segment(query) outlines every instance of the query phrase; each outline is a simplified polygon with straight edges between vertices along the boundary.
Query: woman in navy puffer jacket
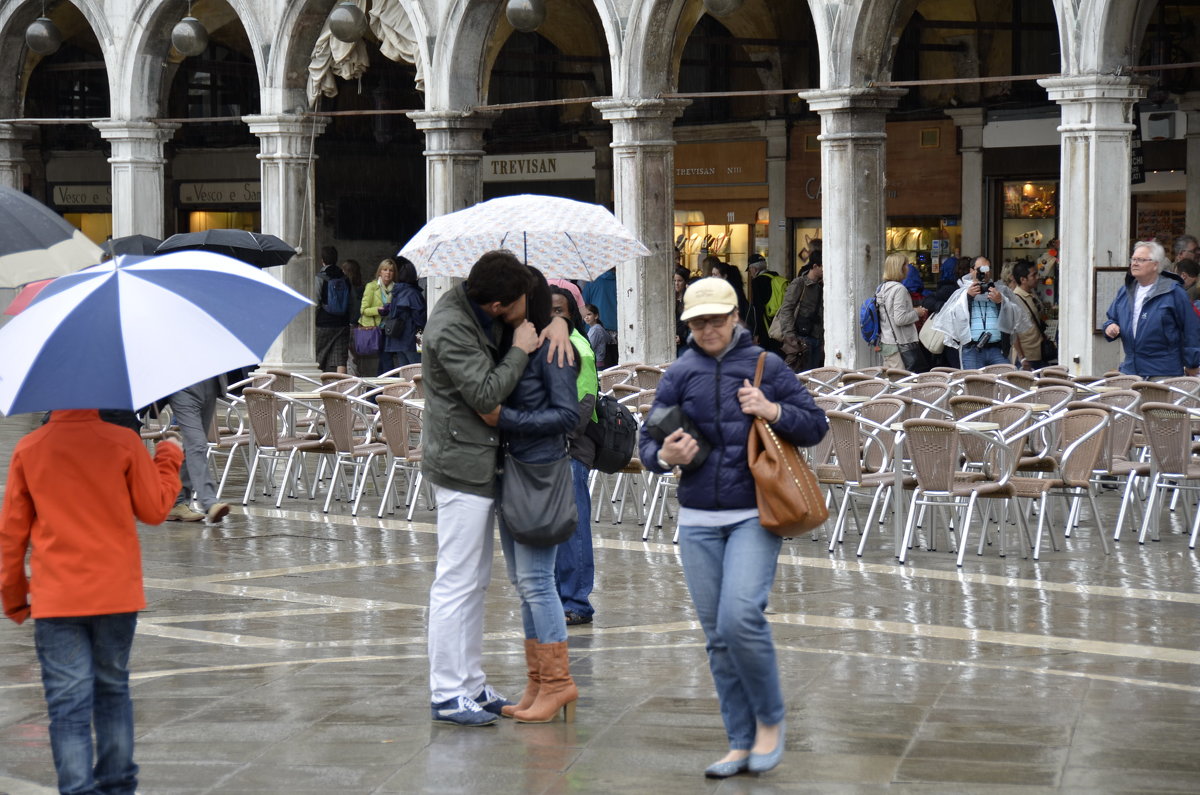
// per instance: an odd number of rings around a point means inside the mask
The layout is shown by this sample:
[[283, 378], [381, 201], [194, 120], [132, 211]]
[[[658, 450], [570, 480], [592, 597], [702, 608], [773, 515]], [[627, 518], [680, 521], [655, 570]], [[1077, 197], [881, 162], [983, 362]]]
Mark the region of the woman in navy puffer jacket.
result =
[[[655, 407], [679, 406], [713, 448], [701, 467], [681, 475], [678, 488], [680, 548], [685, 577], [707, 640], [708, 656], [729, 741], [729, 753], [705, 770], [707, 777], [722, 778], [744, 772], [763, 773], [779, 764], [784, 746], [784, 705], [770, 629], [763, 614], [774, 576], [782, 539], [764, 529], [759, 521], [754, 483], [747, 461], [747, 441], [754, 416], [769, 420], [777, 435], [797, 445], [813, 445], [825, 435], [828, 422], [781, 358], [768, 356], [760, 389], [750, 386], [761, 350], [738, 323], [737, 296], [727, 281], [706, 277], [688, 286], [681, 317], [691, 329], [688, 350], [666, 371], [656, 391]], [[694, 438], [677, 429], [659, 445], [644, 428], [640, 437], [641, 461], [651, 471], [662, 472], [690, 462], [699, 448]]]

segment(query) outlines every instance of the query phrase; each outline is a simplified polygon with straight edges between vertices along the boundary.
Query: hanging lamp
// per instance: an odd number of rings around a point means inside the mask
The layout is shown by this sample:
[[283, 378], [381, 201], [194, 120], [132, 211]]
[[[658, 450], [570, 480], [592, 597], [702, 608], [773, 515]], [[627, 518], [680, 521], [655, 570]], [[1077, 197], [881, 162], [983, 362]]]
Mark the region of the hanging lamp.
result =
[[63, 39], [61, 32], [50, 18], [46, 16], [46, 4], [43, 0], [41, 16], [28, 26], [25, 33], [26, 43], [30, 50], [42, 56], [49, 56], [56, 52], [61, 46]]
[[353, 43], [361, 39], [367, 30], [367, 19], [357, 4], [351, 0], [342, 0], [330, 13], [328, 19], [328, 26], [331, 35], [338, 40], [349, 43]]
[[707, 13], [716, 17], [722, 17], [730, 15], [739, 9], [743, 4], [743, 0], [703, 0], [703, 4]]
[[506, 8], [506, 16], [509, 22], [516, 30], [527, 33], [535, 31], [545, 21], [546, 15], [545, 0], [508, 0]]
[[197, 56], [204, 52], [208, 45], [209, 37], [207, 31], [199, 20], [192, 16], [192, 4], [189, 0], [187, 15], [180, 20], [173, 28], [171, 34], [171, 44], [181, 54], [186, 57], [192, 57]]

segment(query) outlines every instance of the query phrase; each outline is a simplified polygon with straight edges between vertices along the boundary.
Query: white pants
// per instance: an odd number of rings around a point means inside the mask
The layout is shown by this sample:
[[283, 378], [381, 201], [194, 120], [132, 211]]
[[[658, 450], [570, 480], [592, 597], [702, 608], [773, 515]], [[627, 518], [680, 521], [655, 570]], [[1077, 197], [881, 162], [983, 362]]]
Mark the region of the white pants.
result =
[[428, 624], [428, 648], [432, 702], [437, 703], [459, 696], [476, 697], [486, 682], [482, 667], [482, 643], [485, 594], [491, 577], [494, 537], [494, 499], [434, 486], [437, 509], [438, 552], [435, 577], [431, 588]]

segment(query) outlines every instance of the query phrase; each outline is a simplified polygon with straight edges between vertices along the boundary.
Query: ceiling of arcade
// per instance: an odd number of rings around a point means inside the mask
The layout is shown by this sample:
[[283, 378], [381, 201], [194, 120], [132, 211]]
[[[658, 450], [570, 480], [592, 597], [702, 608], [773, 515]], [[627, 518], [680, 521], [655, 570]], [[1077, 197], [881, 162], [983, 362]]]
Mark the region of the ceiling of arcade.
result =
[[[879, 35], [879, 67], [863, 70], [882, 79], [928, 82], [910, 89], [902, 110], [937, 112], [948, 106], [1046, 103], [1044, 92], [1032, 80], [986, 81], [990, 78], [1055, 73], [1064, 60], [1055, 1], [1043, 0], [880, 0], [862, 6], [879, 9], [893, 29]], [[658, 37], [665, 47], [661, 61], [649, 55], [626, 68], [656, 70], [656, 74], [634, 84], [658, 88], [661, 93], [806, 89], [819, 85], [816, 28], [808, 0], [746, 0], [736, 12], [720, 18], [705, 15], [702, 0], [658, 0], [664, 24], [672, 26]], [[629, 42], [611, 46], [595, 0], [556, 0], [547, 4], [547, 19], [534, 35], [515, 32], [503, 14], [504, 2], [489, 2], [492, 18], [483, 42], [480, 95], [492, 102], [581, 98], [608, 95], [621, 88], [612, 72], [612, 55]], [[1200, 2], [1194, 0], [1163, 2], [1108, 0], [1109, 6], [1124, 1], [1138, 8], [1123, 15], [1130, 30], [1146, 24], [1135, 61], [1140, 65], [1200, 61]], [[255, 47], [231, 0], [193, 0], [192, 11], [209, 31], [210, 41], [254, 64]], [[84, 15], [71, 0], [59, 0], [50, 4], [49, 13], [73, 51], [76, 69], [104, 69], [102, 47]], [[696, 98], [692, 105], [711, 104], [716, 111], [692, 116], [696, 121], [806, 115], [807, 107], [795, 97], [760, 97], [724, 101]], [[1193, 69], [1149, 73], [1162, 93], [1172, 94], [1195, 89], [1200, 77]], [[584, 125], [597, 122], [588, 104], [567, 105], [555, 111], [560, 123]], [[25, 51], [21, 96], [42, 59]], [[184, 6], [184, 0], [141, 4], [157, 14]], [[167, 84], [184, 58], [172, 50], [168, 54]], [[432, 16], [450, 4], [433, 0], [416, 0]], [[409, 69], [389, 73], [395, 79], [409, 81]], [[950, 84], [946, 80], [984, 78], [978, 83]], [[169, 85], [161, 89], [164, 102], [170, 94]]]

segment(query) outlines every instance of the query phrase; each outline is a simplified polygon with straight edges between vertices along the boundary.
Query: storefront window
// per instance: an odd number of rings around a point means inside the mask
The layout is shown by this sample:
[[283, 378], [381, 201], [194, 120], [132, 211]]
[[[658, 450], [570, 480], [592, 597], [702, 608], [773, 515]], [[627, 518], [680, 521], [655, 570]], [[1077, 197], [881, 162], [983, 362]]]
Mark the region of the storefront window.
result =
[[188, 232], [195, 232], [205, 231], [211, 229], [238, 229], [248, 231], [259, 231], [261, 224], [261, 213], [257, 211], [193, 211], [188, 213]]
[[677, 211], [677, 218], [691, 216], [691, 222], [677, 223], [675, 227], [676, 245], [681, 264], [696, 276], [710, 276], [709, 272], [702, 272], [704, 260], [709, 256], [716, 256], [722, 261], [736, 266], [744, 270], [752, 249], [751, 225], [742, 223], [722, 224], [708, 224], [703, 221], [703, 214], [685, 211]]
[[1037, 265], [1039, 278], [1038, 293], [1041, 300], [1048, 306], [1057, 304], [1057, 256], [1058, 252], [1057, 229], [1057, 180], [1018, 180], [1001, 182], [1002, 219], [1000, 227], [1002, 269], [1022, 259]]
[[108, 212], [77, 212], [75, 213], [66, 213], [62, 216], [72, 225], [79, 229], [93, 242], [99, 245], [112, 236], [113, 224], [113, 215]]

